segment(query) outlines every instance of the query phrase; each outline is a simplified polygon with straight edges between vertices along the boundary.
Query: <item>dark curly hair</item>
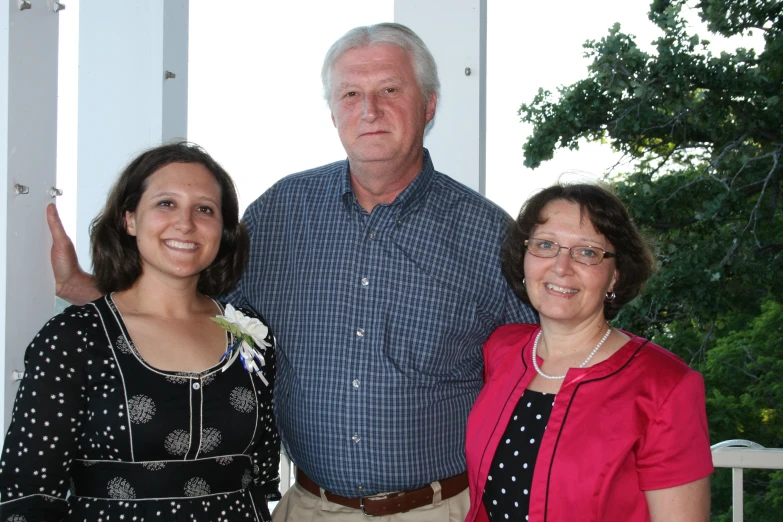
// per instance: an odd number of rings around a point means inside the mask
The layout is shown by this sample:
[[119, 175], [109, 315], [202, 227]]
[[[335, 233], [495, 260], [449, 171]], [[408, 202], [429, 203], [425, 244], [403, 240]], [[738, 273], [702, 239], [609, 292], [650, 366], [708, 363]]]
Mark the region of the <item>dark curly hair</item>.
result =
[[516, 221], [512, 223], [502, 250], [502, 261], [503, 273], [514, 291], [523, 302], [531, 304], [523, 283], [524, 273], [525, 240], [529, 239], [531, 230], [544, 222], [542, 216], [544, 208], [553, 201], [565, 200], [579, 205], [583, 214], [588, 216], [594, 228], [614, 246], [617, 254], [616, 264], [619, 275], [614, 287], [616, 299], [604, 302], [604, 317], [608, 320], [613, 319], [624, 305], [636, 297], [643, 289], [656, 267], [655, 259], [650, 247], [634, 224], [626, 208], [616, 195], [606, 188], [596, 184], [556, 184], [535, 194], [524, 204]]
[[195, 163], [205, 166], [220, 185], [223, 228], [220, 244], [216, 258], [200, 275], [197, 288], [203, 295], [218, 296], [225, 294], [237, 284], [247, 263], [249, 248], [247, 231], [239, 219], [238, 199], [234, 183], [228, 174], [205, 150], [194, 144], [185, 141], [158, 146], [143, 152], [126, 167], [112, 188], [104, 208], [91, 223], [90, 234], [93, 268], [96, 285], [101, 292], [107, 293], [129, 289], [143, 272], [135, 237], [127, 233], [125, 226], [125, 212], [134, 212], [147, 186], [147, 179], [164, 166], [174, 163]]

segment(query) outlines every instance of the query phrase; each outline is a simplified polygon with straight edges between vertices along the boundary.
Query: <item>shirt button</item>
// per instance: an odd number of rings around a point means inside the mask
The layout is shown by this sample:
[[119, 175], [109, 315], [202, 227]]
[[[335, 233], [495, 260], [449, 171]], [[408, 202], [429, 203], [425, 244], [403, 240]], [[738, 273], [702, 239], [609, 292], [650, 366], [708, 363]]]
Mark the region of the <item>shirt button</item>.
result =
[[196, 383], [193, 383], [192, 388], [195, 390], [199, 390], [200, 388], [200, 384], [198, 382], [194, 382]]
[[361, 285], [366, 287], [369, 286], [369, 279], [365, 277], [361, 279]]
[[357, 379], [356, 379], [352, 381], [352, 386], [355, 388], [359, 388], [360, 386], [360, 381]]
[[361, 439], [361, 438], [358, 434], [354, 434], [351, 439], [355, 442], [358, 443]]
[[372, 232], [368, 233], [368, 238], [370, 239], [374, 239], [376, 238], [376, 234], [375, 232]]
[[361, 492], [365, 491], [363, 490], [365, 489], [363, 484], [361, 483], [360, 482], [357, 486], [357, 490]]
[[359, 337], [364, 337], [365, 333], [365, 330], [360, 328], [356, 330], [356, 335]]

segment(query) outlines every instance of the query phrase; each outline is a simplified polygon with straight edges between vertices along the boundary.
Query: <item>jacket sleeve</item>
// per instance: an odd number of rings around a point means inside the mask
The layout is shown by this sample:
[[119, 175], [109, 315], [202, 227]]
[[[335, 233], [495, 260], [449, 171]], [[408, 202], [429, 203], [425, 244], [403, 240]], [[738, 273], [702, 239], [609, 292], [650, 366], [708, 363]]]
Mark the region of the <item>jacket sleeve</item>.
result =
[[705, 477], [713, 472], [706, 413], [704, 384], [701, 375], [694, 371], [688, 371], [666, 397], [637, 447], [637, 469], [641, 489], [646, 491], [667, 488], [682, 485]]
[[484, 382], [488, 382], [494, 369], [496, 354], [498, 345], [499, 331], [505, 328], [501, 326], [500, 328], [496, 329], [484, 343], [482, 348], [483, 354], [484, 368], [483, 372]]
[[538, 330], [537, 324], [507, 324], [496, 329], [490, 336], [483, 346], [484, 374], [484, 382], [488, 382], [496, 368], [503, 365], [509, 351], [516, 356], [530, 341], [532, 333]]
[[[279, 485], [280, 440], [273, 412], [273, 393], [276, 372], [275, 341], [273, 333], [270, 328], [266, 340], [270, 345], [264, 352], [264, 365], [261, 372], [269, 385], [264, 384], [260, 379], [254, 379], [260, 419], [259, 424], [262, 433], [251, 452], [251, 457], [253, 464], [253, 484], [250, 490], [262, 520], [270, 519], [267, 504], [268, 500], [280, 500]], [[251, 317], [255, 317], [266, 324], [263, 318], [251, 309], [245, 308], [241, 311]]]
[[0, 506], [0, 520], [53, 521], [63, 519], [68, 514], [68, 504], [65, 499], [70, 485], [70, 475], [72, 460], [75, 456], [86, 419], [86, 386], [82, 361], [83, 343], [77, 324], [77, 314], [68, 314], [67, 310], [49, 321], [28, 346], [25, 357], [25, 373], [17, 393], [10, 426], [5, 440], [0, 468], [0, 491], [2, 495]]

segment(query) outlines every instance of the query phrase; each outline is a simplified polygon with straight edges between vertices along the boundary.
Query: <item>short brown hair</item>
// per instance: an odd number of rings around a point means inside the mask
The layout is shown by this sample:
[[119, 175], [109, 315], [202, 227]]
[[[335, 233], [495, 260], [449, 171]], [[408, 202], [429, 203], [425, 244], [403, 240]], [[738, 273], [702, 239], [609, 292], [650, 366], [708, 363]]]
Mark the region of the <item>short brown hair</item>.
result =
[[525, 276], [524, 271], [525, 240], [529, 239], [531, 230], [536, 226], [544, 223], [542, 214], [545, 207], [553, 201], [565, 200], [579, 205], [583, 214], [587, 215], [594, 228], [606, 238], [615, 248], [617, 269], [620, 274], [614, 286], [615, 300], [604, 302], [604, 317], [608, 320], [613, 319], [624, 305], [636, 297], [643, 289], [656, 267], [655, 259], [650, 247], [636, 227], [623, 203], [608, 189], [596, 184], [556, 184], [533, 195], [523, 206], [517, 219], [511, 226], [502, 251], [502, 263], [504, 275], [519, 298], [524, 302], [531, 304], [523, 281]]
[[104, 208], [91, 223], [90, 234], [93, 268], [96, 285], [101, 292], [106, 293], [129, 289], [143, 272], [135, 237], [127, 233], [125, 226], [126, 212], [134, 212], [147, 186], [147, 179], [165, 165], [175, 163], [195, 163], [205, 166], [220, 185], [223, 228], [220, 244], [216, 258], [199, 276], [198, 291], [209, 296], [217, 296], [225, 294], [237, 284], [247, 263], [249, 248], [246, 229], [239, 219], [238, 199], [234, 183], [228, 174], [205, 150], [194, 144], [185, 141], [163, 145], [147, 150], [131, 162], [120, 175], [111, 190]]

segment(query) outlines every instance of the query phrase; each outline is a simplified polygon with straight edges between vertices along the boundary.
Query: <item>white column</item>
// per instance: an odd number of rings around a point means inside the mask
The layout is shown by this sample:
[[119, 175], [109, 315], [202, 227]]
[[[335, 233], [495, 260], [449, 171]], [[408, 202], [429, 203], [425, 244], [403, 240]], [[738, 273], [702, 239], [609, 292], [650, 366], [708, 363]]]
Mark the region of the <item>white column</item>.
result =
[[45, 205], [53, 200], [49, 192], [55, 183], [56, 149], [58, 15], [54, 0], [10, 0], [0, 12], [0, 152], [0, 165], [5, 183], [0, 186], [0, 320], [0, 335], [3, 341], [4, 357], [0, 359], [0, 380], [4, 386], [0, 415], [4, 422], [3, 434], [9, 422], [17, 385], [12, 376], [14, 371], [22, 371], [24, 350], [35, 334], [54, 312], [54, 285], [49, 262], [49, 236], [45, 221]]
[[188, 0], [138, 0], [130, 1], [80, 0], [79, 81], [77, 187], [77, 251], [82, 267], [90, 269], [88, 226], [101, 208], [109, 189], [120, 171], [140, 151], [163, 142], [186, 137], [187, 115]]
[[434, 56], [437, 63], [441, 82], [441, 96], [439, 100], [434, 123], [425, 138], [425, 146], [430, 150], [436, 169], [481, 193], [485, 192], [486, 134], [486, 0], [395, 0], [394, 11], [394, 20], [411, 28], [423, 39]]

